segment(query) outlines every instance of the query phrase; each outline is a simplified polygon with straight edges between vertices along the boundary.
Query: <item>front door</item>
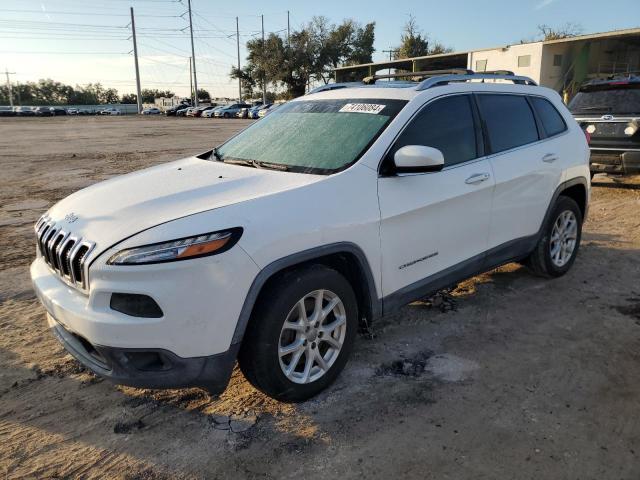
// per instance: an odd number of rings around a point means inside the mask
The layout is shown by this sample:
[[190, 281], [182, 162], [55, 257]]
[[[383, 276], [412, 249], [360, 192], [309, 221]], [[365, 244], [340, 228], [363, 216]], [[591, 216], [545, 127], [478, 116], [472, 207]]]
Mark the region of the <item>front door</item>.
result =
[[[483, 147], [470, 95], [452, 95], [436, 99], [427, 104], [412, 120], [397, 140], [383, 164], [383, 172], [390, 172], [379, 178], [379, 201], [381, 213], [382, 287], [385, 298], [394, 293], [395, 301], [402, 303], [416, 298], [420, 290], [429, 284], [434, 275], [444, 276], [472, 264], [480, 268], [487, 247], [494, 181], [490, 163], [482, 157]], [[438, 172], [394, 175], [390, 166], [396, 150], [405, 145], [421, 145], [433, 147], [442, 151], [445, 162], [444, 169]]]

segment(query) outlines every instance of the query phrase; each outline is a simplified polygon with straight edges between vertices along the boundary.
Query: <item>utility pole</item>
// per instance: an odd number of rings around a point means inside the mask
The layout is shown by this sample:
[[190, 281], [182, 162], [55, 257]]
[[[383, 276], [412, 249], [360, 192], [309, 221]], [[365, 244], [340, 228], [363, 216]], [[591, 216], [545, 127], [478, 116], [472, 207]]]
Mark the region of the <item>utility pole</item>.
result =
[[239, 20], [236, 16], [236, 27], [237, 49], [237, 65], [238, 75], [239, 103], [242, 103], [242, 85], [241, 74], [240, 51], [239, 28]]
[[190, 85], [190, 95], [191, 105], [193, 105], [193, 99], [194, 101], [193, 92], [193, 87], [192, 68], [192, 57], [189, 57], [189, 65]]
[[14, 106], [13, 101], [12, 88], [9, 75], [12, 75], [16, 73], [14, 72], [9, 72], [7, 68], [5, 70], [7, 86], [8, 94], [11, 108], [13, 109]]
[[[264, 64], [264, 49], [265, 45], [264, 28], [264, 15], [261, 15], [262, 37], [262, 56], [263, 66]], [[262, 83], [262, 100], [263, 104], [266, 104], [266, 78], [263, 72]]]
[[130, 7], [131, 19], [132, 34], [133, 44], [133, 48], [135, 63], [136, 82], [137, 92], [137, 105], [138, 113], [142, 113], [142, 102], [141, 89], [139, 69], [137, 45], [135, 25], [134, 15], [134, 11], [133, 7]]
[[[398, 51], [396, 50], [398, 49], [393, 49], [392, 47], [388, 47], [391, 48], [388, 50], [384, 50], [381, 52], [385, 53], [389, 53], [389, 60], [391, 63], [392, 59], [392, 54]], [[389, 74], [391, 74], [391, 68], [389, 68], [388, 71]], [[388, 80], [391, 81], [391, 79]]]
[[189, 23], [191, 42], [192, 58], [192, 62], [193, 80], [195, 89], [194, 102], [194, 106], [197, 107], [198, 105], [198, 90], [196, 68], [196, 64], [194, 44], [193, 33], [192, 15], [191, 4], [191, 0], [188, 0]]
[[287, 42], [289, 48], [290, 46], [290, 13], [288, 9], [287, 11]]

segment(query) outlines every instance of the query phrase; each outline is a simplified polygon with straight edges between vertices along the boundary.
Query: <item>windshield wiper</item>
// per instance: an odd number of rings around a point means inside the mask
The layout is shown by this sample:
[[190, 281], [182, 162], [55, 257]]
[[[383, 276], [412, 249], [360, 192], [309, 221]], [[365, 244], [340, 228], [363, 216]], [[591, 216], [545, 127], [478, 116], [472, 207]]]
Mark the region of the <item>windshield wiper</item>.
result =
[[259, 168], [259, 166], [254, 160], [232, 159], [228, 159], [224, 160], [220, 160], [224, 163], [239, 165], [251, 167], [255, 168]]
[[289, 166], [282, 164], [268, 162], [260, 161], [253, 161], [261, 168], [276, 170], [283, 171], [287, 171], [289, 170]]

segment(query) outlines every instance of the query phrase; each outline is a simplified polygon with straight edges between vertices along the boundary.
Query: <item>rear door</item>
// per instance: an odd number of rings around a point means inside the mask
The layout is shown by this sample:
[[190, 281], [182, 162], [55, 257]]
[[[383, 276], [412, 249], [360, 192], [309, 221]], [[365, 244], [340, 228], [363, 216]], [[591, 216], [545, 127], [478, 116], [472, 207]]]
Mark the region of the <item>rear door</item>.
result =
[[[451, 267], [457, 267], [471, 260], [477, 268], [482, 262], [488, 238], [492, 193], [494, 182], [490, 164], [483, 156], [482, 138], [471, 94], [462, 94], [441, 97], [431, 101], [418, 112], [397, 139], [383, 162], [378, 192], [381, 215], [382, 282], [384, 296], [396, 293], [399, 305], [411, 300], [414, 293], [433, 279], [428, 278]], [[408, 174], [393, 174], [393, 154], [404, 145], [422, 145], [437, 148], [443, 153], [445, 164], [443, 170], [437, 172]]]
[[[562, 157], [568, 154], [562, 148], [562, 141], [558, 139], [562, 132], [545, 141], [546, 135], [541, 124], [534, 113], [534, 105], [527, 96], [514, 94], [490, 94], [480, 93], [476, 96], [485, 131], [487, 146], [491, 154], [489, 158], [495, 177], [495, 188], [488, 248], [503, 246], [508, 242], [533, 235], [538, 232], [555, 189], [562, 179]], [[562, 123], [564, 132], [567, 127]]]

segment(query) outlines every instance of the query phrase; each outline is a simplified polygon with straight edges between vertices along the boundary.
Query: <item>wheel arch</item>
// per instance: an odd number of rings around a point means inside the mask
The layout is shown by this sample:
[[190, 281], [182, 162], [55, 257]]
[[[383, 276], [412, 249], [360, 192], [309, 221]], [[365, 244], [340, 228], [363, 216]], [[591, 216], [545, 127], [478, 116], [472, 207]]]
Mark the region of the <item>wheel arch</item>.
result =
[[378, 296], [372, 271], [364, 253], [358, 246], [350, 242], [340, 242], [318, 247], [290, 255], [272, 262], [260, 271], [253, 281], [245, 300], [238, 319], [232, 340], [232, 345], [240, 343], [243, 338], [254, 308], [261, 293], [269, 283], [275, 280], [281, 275], [292, 270], [315, 264], [324, 265], [337, 271], [347, 278], [355, 292], [361, 317], [365, 317], [369, 321], [381, 316], [382, 308], [382, 303]]
[[588, 211], [588, 181], [586, 177], [576, 177], [561, 183], [556, 189], [549, 204], [538, 233], [538, 236], [542, 235], [544, 228], [547, 223], [559, 196], [563, 195], [571, 198], [575, 200], [581, 210], [584, 222]]

